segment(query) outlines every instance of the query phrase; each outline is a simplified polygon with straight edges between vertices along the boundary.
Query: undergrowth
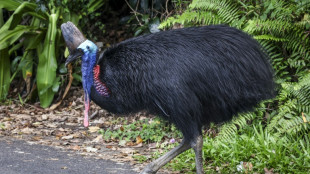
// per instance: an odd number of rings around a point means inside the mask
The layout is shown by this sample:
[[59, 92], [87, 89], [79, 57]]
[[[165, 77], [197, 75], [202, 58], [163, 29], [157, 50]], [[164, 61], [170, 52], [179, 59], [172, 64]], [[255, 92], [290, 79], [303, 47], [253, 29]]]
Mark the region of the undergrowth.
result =
[[160, 142], [174, 138], [180, 138], [182, 134], [178, 131], [177, 131], [175, 126], [171, 125], [170, 125], [166, 122], [158, 118], [147, 118], [142, 120], [138, 120], [133, 122], [128, 123], [127, 119], [122, 118], [115, 120], [114, 120], [112, 124], [115, 125], [120, 125], [118, 126], [109, 128], [104, 130], [104, 129], [100, 130], [100, 132], [103, 136], [103, 138], [107, 141], [114, 140], [119, 141], [124, 140], [127, 142], [135, 142], [137, 137], [140, 137], [144, 143], [149, 143]]
[[[259, 123], [260, 124], [249, 125], [242, 130], [239, 131], [229, 139], [211, 138], [207, 136], [204, 136], [203, 156], [204, 160], [204, 171], [207, 173], [265, 173], [267, 170], [276, 173], [307, 173], [310, 169], [310, 140], [309, 135], [305, 136], [287, 136], [279, 137], [271, 133]], [[167, 168], [179, 171], [184, 171], [184, 173], [195, 173], [195, 155], [193, 150], [188, 150], [177, 157], [165, 166]], [[156, 152], [153, 157], [157, 158], [164, 154]], [[178, 144], [175, 144], [165, 148], [165, 153], [171, 148]]]

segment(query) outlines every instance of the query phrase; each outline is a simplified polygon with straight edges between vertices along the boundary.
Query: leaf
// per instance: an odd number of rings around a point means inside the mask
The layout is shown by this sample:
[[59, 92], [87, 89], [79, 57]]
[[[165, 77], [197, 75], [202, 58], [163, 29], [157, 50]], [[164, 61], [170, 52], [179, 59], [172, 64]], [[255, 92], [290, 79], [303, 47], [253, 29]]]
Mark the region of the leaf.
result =
[[17, 1], [13, 0], [0, 0], [0, 9], [1, 9], [3, 8], [9, 10], [7, 11], [12, 11], [18, 8], [18, 7], [21, 3]]
[[78, 73], [74, 73], [71, 75], [75, 78], [74, 79], [80, 82], [82, 82], [82, 78], [81, 75], [77, 74]]
[[25, 43], [26, 50], [32, 49], [36, 49], [39, 44], [41, 44], [44, 40], [44, 36], [46, 35], [46, 31], [38, 31], [38, 30], [36, 31], [40, 33], [37, 33], [34, 35], [27, 37], [25, 37], [25, 40], [27, 41], [24, 41]]
[[12, 17], [12, 20], [8, 29], [11, 30], [15, 28], [18, 24], [20, 24], [21, 21], [24, 14], [32, 11], [33, 12], [34, 12], [37, 6], [36, 4], [27, 2], [23, 2], [14, 12], [12, 16], [10, 18]]
[[100, 128], [96, 126], [90, 126], [88, 129], [88, 131], [92, 133], [97, 132], [101, 129]]
[[75, 137], [72, 135], [67, 135], [69, 136], [65, 136], [61, 137], [62, 140], [66, 140], [73, 139]]
[[98, 151], [98, 149], [91, 147], [86, 147], [85, 151], [86, 150], [88, 152], [94, 152]]
[[[8, 93], [10, 82], [11, 73], [10, 70], [10, 60], [7, 47], [4, 49], [0, 50], [0, 100], [5, 99]], [[3, 23], [3, 15], [1, 7], [0, 9], [0, 27], [2, 27]]]
[[139, 144], [143, 142], [143, 139], [139, 136], [137, 136], [136, 139], [136, 144]]
[[24, 54], [23, 59], [22, 57], [23, 66], [21, 67], [22, 71], [23, 78], [26, 80], [28, 78], [32, 76], [33, 63], [34, 55], [34, 50], [28, 50], [30, 51], [25, 51]]
[[6, 48], [1, 50], [0, 51], [0, 100], [6, 99], [6, 95], [7, 96], [10, 84], [10, 79], [11, 75], [10, 70], [10, 61], [8, 53], [8, 49]]
[[103, 0], [90, 0], [90, 1], [87, 5], [87, 7], [88, 13], [92, 13], [98, 9], [103, 5], [104, 5], [105, 1]]
[[55, 93], [57, 93], [59, 89], [60, 84], [59, 80], [58, 82], [54, 83], [52, 87], [52, 91]]
[[62, 63], [59, 68], [59, 72], [63, 74], [67, 73], [67, 69], [64, 63]]
[[11, 30], [6, 30], [2, 31], [1, 29], [6, 26], [4, 26], [0, 29], [1, 33], [0, 34], [0, 49], [3, 49], [11, 45], [21, 37], [25, 32], [29, 32], [29, 31], [37, 29], [37, 27], [27, 26], [20, 25]]
[[52, 89], [47, 89], [46, 92], [42, 93], [42, 90], [46, 89], [48, 87], [52, 86], [56, 78], [56, 74], [57, 66], [55, 51], [55, 42], [57, 31], [57, 20], [60, 14], [56, 13], [49, 15], [49, 21], [48, 30], [45, 39], [43, 48], [38, 48], [39, 57], [39, 61], [37, 71], [37, 85], [39, 93], [40, 103], [40, 105], [44, 108], [48, 107], [51, 104], [54, 97], [54, 93]]

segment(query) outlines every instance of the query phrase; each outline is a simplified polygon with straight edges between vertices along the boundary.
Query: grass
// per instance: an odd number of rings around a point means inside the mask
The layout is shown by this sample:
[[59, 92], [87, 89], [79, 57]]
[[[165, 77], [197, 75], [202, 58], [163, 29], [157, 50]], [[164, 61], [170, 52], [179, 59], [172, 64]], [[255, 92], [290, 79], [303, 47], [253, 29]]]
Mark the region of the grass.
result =
[[[310, 140], [309, 135], [304, 137], [291, 137], [287, 136], [279, 137], [269, 133], [265, 130], [261, 124], [253, 125], [239, 132], [231, 138], [226, 140], [214, 138], [204, 137], [203, 156], [205, 163], [204, 165], [206, 173], [265, 173], [265, 170], [271, 171], [275, 173], [307, 173], [310, 169]], [[166, 167], [181, 171], [188, 171], [185, 173], [194, 173], [195, 168], [194, 161], [195, 158], [193, 150], [189, 150], [179, 156], [167, 165]], [[160, 156], [159, 154], [154, 156]]]
[[[228, 139], [219, 138], [217, 137], [211, 138], [207, 136], [204, 137], [203, 156], [205, 162], [203, 170], [207, 173], [264, 173], [268, 170], [274, 173], [307, 173], [310, 169], [310, 133], [306, 133], [301, 136], [293, 136], [273, 134], [266, 130], [263, 123], [259, 121], [247, 126], [239, 131]], [[102, 131], [105, 139], [114, 138], [121, 140], [134, 140], [135, 136], [139, 136], [148, 143], [157, 142], [160, 148], [165, 150], [161, 153], [157, 152], [153, 154], [152, 159], [157, 158], [165, 153], [177, 145], [177, 143], [171, 144], [165, 143], [168, 138], [181, 138], [180, 132], [176, 130], [174, 126], [169, 126], [164, 122], [158, 119], [152, 120], [147, 119], [134, 122], [123, 126], [126, 131], [114, 130], [108, 130]], [[170, 162], [165, 167], [170, 169], [187, 173], [195, 173], [195, 158], [193, 150], [188, 150]], [[144, 162], [148, 159], [140, 156], [134, 158], [140, 162]]]
[[161, 141], [168, 140], [174, 138], [181, 138], [182, 134], [178, 131], [176, 130], [175, 126], [171, 125], [170, 125], [166, 122], [158, 118], [138, 120], [130, 123], [125, 119], [124, 118], [120, 118], [120, 119], [115, 120], [111, 123], [114, 125], [122, 125], [115, 128], [111, 127], [111, 128], [104, 130], [100, 130], [100, 132], [103, 136], [103, 138], [107, 141], [114, 140], [121, 141], [119, 140], [124, 140], [128, 142], [132, 142], [136, 141], [136, 138], [139, 137], [146, 143], [163, 142]]

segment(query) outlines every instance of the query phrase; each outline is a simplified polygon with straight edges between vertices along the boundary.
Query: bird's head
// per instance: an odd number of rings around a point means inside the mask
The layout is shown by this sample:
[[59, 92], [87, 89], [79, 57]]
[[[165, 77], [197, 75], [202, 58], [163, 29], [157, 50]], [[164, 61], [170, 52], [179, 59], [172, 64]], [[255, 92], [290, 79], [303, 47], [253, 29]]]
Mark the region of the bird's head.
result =
[[91, 100], [90, 95], [91, 87], [93, 84], [93, 69], [96, 63], [96, 56], [98, 48], [97, 47], [94, 43], [86, 39], [76, 26], [72, 23], [68, 22], [61, 25], [61, 28], [63, 36], [70, 53], [66, 61], [66, 65], [76, 60], [81, 57], [82, 59], [82, 79], [84, 91], [84, 103], [85, 107], [84, 116], [84, 127], [88, 127], [89, 124], [88, 119], [88, 115], [90, 100]]
[[84, 62], [95, 61], [91, 55], [97, 54], [96, 53], [98, 49], [96, 45], [92, 42], [86, 39], [79, 29], [71, 22], [68, 22], [61, 25], [61, 28], [63, 36], [70, 53], [66, 61], [66, 65], [78, 59], [78, 58], [82, 57], [82, 62]]

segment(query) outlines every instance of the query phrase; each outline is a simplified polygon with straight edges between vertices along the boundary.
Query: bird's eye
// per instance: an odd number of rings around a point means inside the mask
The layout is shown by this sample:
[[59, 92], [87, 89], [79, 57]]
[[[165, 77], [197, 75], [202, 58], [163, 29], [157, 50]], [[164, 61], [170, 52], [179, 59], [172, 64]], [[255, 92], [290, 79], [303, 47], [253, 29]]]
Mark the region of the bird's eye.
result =
[[89, 50], [91, 48], [88, 46], [85, 47]]

